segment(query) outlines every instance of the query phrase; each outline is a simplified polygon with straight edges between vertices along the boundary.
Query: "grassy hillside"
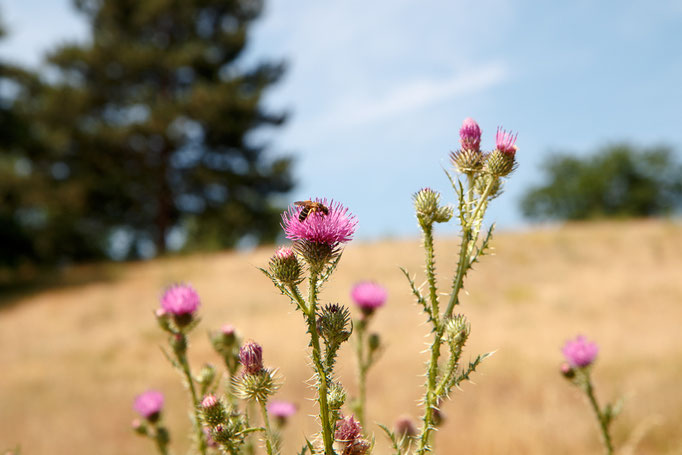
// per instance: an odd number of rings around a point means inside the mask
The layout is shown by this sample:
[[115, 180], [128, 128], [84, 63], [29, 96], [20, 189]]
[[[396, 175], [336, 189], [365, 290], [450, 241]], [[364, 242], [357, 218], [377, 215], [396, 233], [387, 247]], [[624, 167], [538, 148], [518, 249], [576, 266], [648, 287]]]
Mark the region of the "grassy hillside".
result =
[[[667, 221], [569, 225], [565, 228], [500, 234], [494, 240], [496, 256], [487, 256], [470, 277], [462, 309], [473, 325], [468, 354], [497, 350], [476, 376], [443, 407], [447, 420], [436, 438], [442, 454], [575, 454], [600, 453], [596, 425], [582, 396], [557, 373], [562, 342], [580, 332], [599, 343], [601, 350], [594, 376], [601, 401], [622, 395], [626, 400], [623, 416], [614, 423], [615, 441], [621, 448], [628, 439], [627, 454], [682, 454], [682, 333], [682, 226]], [[192, 282], [203, 298], [202, 320], [189, 348], [194, 367], [218, 358], [211, 351], [206, 332], [230, 321], [243, 336], [263, 344], [266, 365], [280, 368], [287, 381], [278, 396], [298, 402], [301, 409], [286, 432], [285, 454], [290, 454], [303, 443], [303, 433], [314, 429], [312, 393], [305, 383], [312, 376], [305, 357], [307, 344], [301, 316], [255, 268], [267, 263], [272, 247], [248, 253], [219, 253], [130, 265], [115, 270], [114, 279], [40, 292], [0, 311], [0, 449], [21, 443], [26, 454], [152, 454], [152, 445], [129, 431], [132, 396], [151, 386], [167, 393], [167, 419], [172, 431], [174, 453], [185, 454], [187, 427], [184, 390], [157, 347], [164, 342], [152, 315], [163, 287], [174, 281]], [[405, 266], [422, 280], [422, 255], [417, 239], [371, 244], [351, 243], [332, 282], [326, 287], [323, 298], [349, 304], [348, 289], [358, 280], [372, 278], [389, 288], [389, 302], [374, 320], [388, 347], [369, 379], [369, 419], [391, 424], [401, 414], [417, 414], [427, 329], [397, 266]], [[442, 239], [437, 244], [439, 272], [450, 274], [455, 264], [456, 239]], [[355, 384], [353, 350], [347, 345], [341, 352], [341, 377], [352, 392]], [[378, 453], [390, 453], [377, 426], [369, 428], [377, 433]]]

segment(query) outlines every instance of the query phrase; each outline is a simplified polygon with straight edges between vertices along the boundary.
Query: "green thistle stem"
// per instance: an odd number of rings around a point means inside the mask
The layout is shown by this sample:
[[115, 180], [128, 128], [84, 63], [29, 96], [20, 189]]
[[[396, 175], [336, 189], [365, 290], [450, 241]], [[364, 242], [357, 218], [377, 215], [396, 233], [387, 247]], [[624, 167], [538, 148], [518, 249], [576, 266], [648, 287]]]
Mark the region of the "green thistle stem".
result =
[[606, 455], [612, 455], [614, 451], [611, 438], [609, 432], [609, 423], [606, 415], [601, 410], [599, 406], [595, 395], [594, 390], [589, 373], [585, 372], [585, 392], [588, 397], [592, 408], [597, 418], [600, 428], [602, 440]]
[[325, 455], [334, 455], [333, 444], [333, 434], [332, 423], [330, 417], [327, 394], [328, 386], [328, 380], [326, 371], [322, 360], [320, 342], [316, 324], [317, 288], [317, 281], [318, 275], [311, 272], [309, 284], [309, 299], [306, 317], [308, 325], [308, 330], [311, 336], [312, 358], [319, 379], [318, 390], [318, 401], [320, 409], [320, 413], [319, 417], [321, 421], [324, 450]]
[[206, 443], [199, 414], [199, 402], [189, 364], [187, 360], [186, 355], [177, 353], [177, 360], [181, 367], [185, 377], [191, 397], [194, 416], [193, 423], [195, 428], [197, 444], [200, 455], [206, 455]]
[[269, 455], [273, 455], [273, 448], [277, 446], [274, 441], [274, 437], [272, 432], [268, 415], [265, 402], [261, 401], [260, 400], [259, 405], [260, 409], [265, 428], [265, 436], [266, 450]]
[[429, 294], [431, 306], [431, 314], [435, 328], [439, 328], [439, 306], [435, 273], [435, 257], [433, 241], [433, 228], [431, 224], [422, 227], [424, 235], [424, 246], [426, 254], [426, 273], [429, 286]]
[[362, 320], [356, 325], [357, 335], [357, 347], [358, 377], [358, 382], [359, 396], [356, 411], [358, 420], [363, 429], [365, 428], [365, 417], [366, 395], [366, 379], [369, 362], [365, 359], [366, 329], [366, 321]]

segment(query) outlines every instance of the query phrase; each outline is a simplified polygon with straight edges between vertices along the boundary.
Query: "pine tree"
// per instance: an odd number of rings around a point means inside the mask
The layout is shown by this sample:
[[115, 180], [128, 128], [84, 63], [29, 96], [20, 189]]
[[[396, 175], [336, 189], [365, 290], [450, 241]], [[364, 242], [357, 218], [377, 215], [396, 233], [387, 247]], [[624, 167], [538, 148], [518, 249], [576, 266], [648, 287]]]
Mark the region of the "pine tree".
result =
[[272, 203], [273, 197], [292, 188], [289, 158], [270, 159], [266, 153], [266, 146], [256, 141], [253, 132], [262, 127], [282, 125], [285, 115], [268, 112], [262, 106], [262, 93], [282, 76], [283, 64], [266, 62], [247, 69], [239, 60], [245, 50], [249, 27], [263, 9], [259, 0], [75, 0], [76, 8], [88, 18], [92, 32], [91, 43], [59, 46], [48, 58], [59, 80], [45, 88], [36, 118], [44, 127], [43, 135], [51, 148], [54, 191], [69, 189], [72, 227], [88, 245], [97, 244], [101, 251], [127, 251], [128, 258], [143, 256], [151, 250], [161, 254], [167, 250], [169, 234], [175, 229], [188, 235], [187, 248], [230, 247], [247, 235], [257, 241], [272, 241], [278, 233], [278, 208]]

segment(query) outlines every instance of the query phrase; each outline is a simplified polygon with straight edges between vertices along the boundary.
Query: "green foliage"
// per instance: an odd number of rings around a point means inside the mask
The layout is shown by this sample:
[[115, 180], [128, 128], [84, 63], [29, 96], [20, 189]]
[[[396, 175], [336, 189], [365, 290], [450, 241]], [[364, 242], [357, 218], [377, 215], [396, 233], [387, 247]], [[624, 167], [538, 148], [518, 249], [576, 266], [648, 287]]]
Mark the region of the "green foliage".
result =
[[[2, 198], [0, 238], [4, 251], [16, 249], [2, 259], [47, 264], [105, 258], [114, 252], [121, 258], [136, 258], [167, 251], [170, 233], [185, 233], [185, 249], [209, 249], [233, 246], [246, 236], [257, 242], [272, 241], [278, 234], [279, 209], [271, 198], [292, 188], [290, 158], [269, 158], [265, 141], [254, 136], [264, 127], [278, 127], [286, 117], [262, 108], [262, 93], [282, 76], [283, 63], [265, 62], [249, 66], [239, 60], [246, 46], [249, 27], [261, 12], [263, 2], [250, 0], [76, 0], [76, 7], [91, 23], [92, 36], [88, 43], [61, 45], [49, 54], [50, 80], [15, 71], [10, 76], [18, 80], [10, 104], [3, 102], [0, 111], [0, 178], [0, 194]], [[6, 66], [1, 66], [0, 78], [8, 78]]]
[[666, 147], [639, 149], [626, 144], [607, 146], [588, 156], [582, 157], [571, 154], [558, 154], [550, 156], [543, 166], [547, 183], [530, 189], [523, 198], [521, 205], [524, 216], [537, 219], [582, 220], [609, 217], [649, 217], [669, 214], [682, 208], [682, 166], [671, 149]]

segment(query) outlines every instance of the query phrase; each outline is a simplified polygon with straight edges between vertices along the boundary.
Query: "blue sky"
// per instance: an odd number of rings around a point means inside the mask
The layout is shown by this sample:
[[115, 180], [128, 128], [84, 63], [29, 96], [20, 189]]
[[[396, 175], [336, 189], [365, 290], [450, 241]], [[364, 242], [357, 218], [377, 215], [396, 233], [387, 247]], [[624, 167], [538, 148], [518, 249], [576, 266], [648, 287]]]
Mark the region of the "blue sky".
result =
[[[286, 58], [289, 66], [284, 80], [267, 94], [267, 105], [292, 113], [288, 125], [267, 136], [278, 153], [295, 152], [298, 184], [291, 200], [317, 196], [333, 197], [348, 206], [359, 218], [359, 238], [414, 235], [418, 231], [411, 207], [411, 194], [425, 185], [443, 191], [445, 200], [455, 201], [441, 167], [448, 167], [448, 152], [458, 147], [458, 129], [464, 117], [473, 116], [484, 130], [483, 146], [490, 149], [498, 124], [519, 133], [518, 171], [509, 180], [506, 193], [493, 203], [489, 218], [508, 230], [524, 226], [517, 203], [526, 188], [539, 180], [538, 165], [546, 154], [559, 149], [584, 153], [604, 144], [625, 140], [641, 145], [670, 143], [682, 154], [682, 129], [682, 1], [632, 2], [591, 1], [545, 2], [491, 0], [470, 1], [390, 0], [325, 2], [301, 0], [269, 0], [263, 17], [255, 25], [245, 63], [265, 58]], [[44, 51], [65, 40], [86, 38], [87, 27], [71, 10], [69, 0], [0, 0], [0, 10], [11, 35], [0, 44], [0, 56], [37, 66]]]

